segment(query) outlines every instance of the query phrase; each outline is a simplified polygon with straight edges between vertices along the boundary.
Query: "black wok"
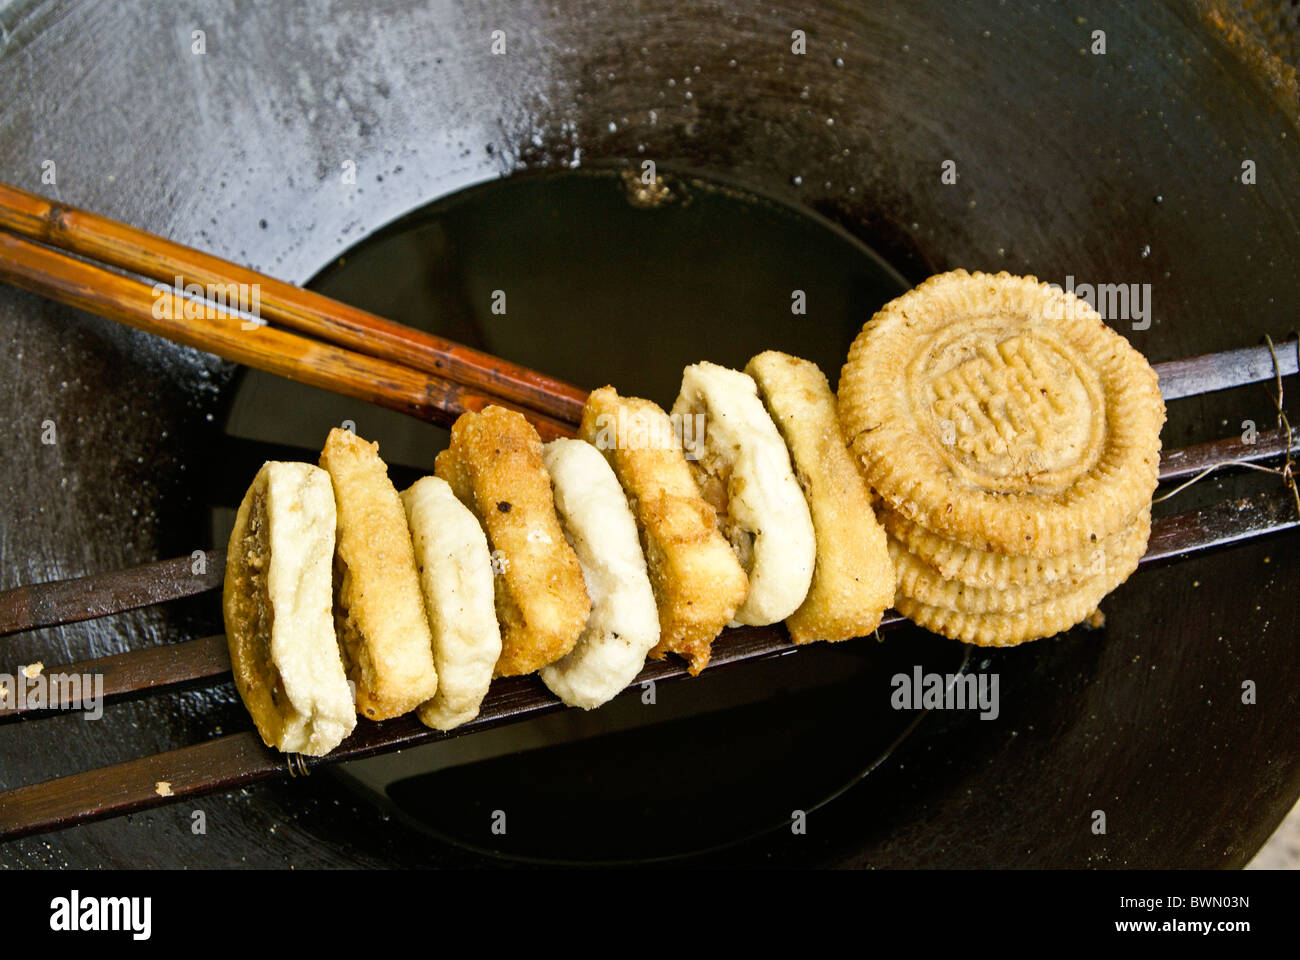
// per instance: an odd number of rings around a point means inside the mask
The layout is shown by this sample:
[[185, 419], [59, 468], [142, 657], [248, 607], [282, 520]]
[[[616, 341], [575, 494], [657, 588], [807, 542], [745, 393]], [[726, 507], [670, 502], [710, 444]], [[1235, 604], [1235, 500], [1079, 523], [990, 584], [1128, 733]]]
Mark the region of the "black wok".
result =
[[[1300, 140], [1294, 72], [1268, 57], [1231, 13], [1194, 5], [923, 3], [869, 5], [561, 4], [191, 4], [132, 2], [0, 3], [0, 178], [303, 283], [383, 225], [461, 188], [509, 174], [654, 160], [666, 170], [728, 184], [816, 213], [875, 252], [909, 283], [950, 266], [1152, 286], [1150, 328], [1119, 327], [1153, 362], [1246, 344], [1291, 330], [1300, 289]], [[1137, 574], [1106, 603], [1107, 628], [975, 657], [1001, 678], [1002, 714], [992, 723], [965, 712], [928, 716], [860, 783], [820, 810], [808, 835], [772, 831], [694, 862], [908, 866], [1233, 867], [1245, 864], [1300, 794], [1298, 538], [1293, 534]], [[186, 554], [220, 536], [219, 488], [248, 482], [231, 426], [255, 386], [226, 363], [7, 288], [0, 297], [4, 484], [0, 485], [0, 587]], [[354, 778], [322, 775], [204, 799], [208, 834], [190, 833], [190, 804], [0, 846], [4, 866], [459, 865], [503, 862], [379, 805]], [[228, 684], [115, 706], [96, 724], [71, 715], [0, 727], [0, 787], [7, 788], [196, 741], [249, 723]], [[66, 662], [211, 631], [217, 604], [210, 598], [0, 640], [4, 664]], [[1170, 447], [1238, 432], [1243, 419], [1266, 423], [1273, 407], [1263, 387], [1180, 402], [1164, 433]], [[374, 286], [326, 272], [367, 304], [411, 302], [394, 291], [435, 289], [428, 264], [374, 271]], [[484, 336], [473, 304], [428, 304], [463, 340]], [[915, 631], [892, 637], [936, 664], [960, 663], [962, 651]], [[819, 741], [824, 769], [858, 733], [843, 716]], [[1179, 495], [1182, 509], [1259, 481], [1229, 477]], [[600, 352], [558, 373], [599, 386]], [[829, 355], [840, 328], [811, 328], [809, 353]], [[512, 359], [541, 366], [546, 337], [516, 345]], [[525, 767], [496, 767], [476, 783], [511, 783]], [[880, 300], [869, 288], [857, 300], [864, 321]], [[1259, 702], [1242, 704], [1242, 681], [1255, 680]], [[805, 31], [806, 54], [791, 53], [793, 30]], [[506, 54], [492, 55], [493, 30], [504, 30]], [[1107, 833], [1091, 831], [1097, 809], [1107, 812]], [[56, 424], [57, 443], [41, 443], [46, 420]], [[1105, 31], [1106, 53], [1093, 53], [1094, 30]]]

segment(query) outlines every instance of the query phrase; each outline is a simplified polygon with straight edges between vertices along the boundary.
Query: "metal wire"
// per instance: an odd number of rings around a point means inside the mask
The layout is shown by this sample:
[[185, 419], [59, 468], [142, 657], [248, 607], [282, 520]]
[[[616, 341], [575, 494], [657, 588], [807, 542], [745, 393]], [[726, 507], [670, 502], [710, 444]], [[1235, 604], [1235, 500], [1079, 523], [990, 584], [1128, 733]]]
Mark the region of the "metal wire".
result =
[[1261, 466], [1257, 464], [1234, 459], [1223, 460], [1210, 465], [1174, 489], [1152, 500], [1153, 504], [1165, 501], [1197, 483], [1215, 471], [1226, 466], [1239, 466], [1280, 476], [1295, 498], [1297, 516], [1300, 516], [1300, 489], [1297, 485], [1294, 459], [1292, 454], [1293, 440], [1293, 431], [1284, 409], [1284, 388], [1281, 368], [1272, 339], [1266, 333], [1265, 338], [1273, 362], [1276, 396], [1272, 396], [1277, 410], [1278, 428], [1285, 436], [1285, 460], [1283, 466], [1279, 468]]

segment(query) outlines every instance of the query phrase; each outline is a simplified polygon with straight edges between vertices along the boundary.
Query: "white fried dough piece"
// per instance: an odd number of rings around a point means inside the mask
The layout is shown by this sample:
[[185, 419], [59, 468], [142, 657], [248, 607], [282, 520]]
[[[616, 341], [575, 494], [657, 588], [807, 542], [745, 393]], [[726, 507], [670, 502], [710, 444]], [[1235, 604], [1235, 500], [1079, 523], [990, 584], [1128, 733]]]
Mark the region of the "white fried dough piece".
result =
[[332, 608], [332, 565], [336, 518], [333, 492], [328, 473], [307, 463], [267, 462], [258, 472], [240, 505], [229, 543], [223, 595], [223, 610], [234, 678], [239, 692], [266, 745], [283, 751], [321, 756], [334, 749], [354, 728], [357, 716], [335, 636]]
[[437, 694], [417, 709], [417, 716], [426, 725], [446, 732], [476, 717], [488, 689], [501, 651], [501, 637], [495, 611], [495, 585], [490, 553], [482, 526], [472, 512], [458, 500], [446, 481], [431, 476], [422, 478], [401, 494], [409, 523], [432, 639], [433, 656], [438, 678]]
[[557, 512], [566, 537], [579, 558], [592, 609], [584, 629], [572, 651], [559, 660], [542, 668], [538, 673], [547, 687], [568, 705], [591, 709], [613, 698], [633, 681], [660, 636], [658, 611], [634, 517], [611, 466], [594, 446], [582, 440], [558, 439], [545, 445], [543, 458], [552, 481]]
[[719, 529], [731, 544], [749, 579], [749, 594], [734, 616], [738, 624], [763, 625], [784, 620], [801, 606], [809, 590], [815, 566], [816, 549], [814, 529], [808, 505], [794, 475], [786, 445], [758, 395], [754, 380], [744, 373], [706, 362], [685, 367], [681, 389], [671, 414], [683, 421], [701, 412], [705, 417], [703, 448], [690, 466], [703, 496], [717, 510]]
[[346, 672], [356, 685], [358, 713], [370, 719], [381, 720], [403, 715], [435, 696], [438, 680], [432, 653], [432, 639], [424, 606], [406, 514], [375, 443], [365, 441], [346, 429], [335, 428], [329, 434], [319, 460], [332, 479], [337, 516], [335, 555], [335, 621]]
[[840, 426], [835, 398], [822, 371], [814, 363], [775, 351], [767, 351], [752, 358], [744, 370], [757, 384], [761, 397], [788, 446], [798, 480], [811, 512], [816, 538], [816, 567], [806, 599], [785, 623], [795, 644], [821, 640], [835, 641], [868, 635], [878, 627], [884, 612], [894, 601], [895, 575], [884, 530], [874, 514], [869, 491], [847, 447]]

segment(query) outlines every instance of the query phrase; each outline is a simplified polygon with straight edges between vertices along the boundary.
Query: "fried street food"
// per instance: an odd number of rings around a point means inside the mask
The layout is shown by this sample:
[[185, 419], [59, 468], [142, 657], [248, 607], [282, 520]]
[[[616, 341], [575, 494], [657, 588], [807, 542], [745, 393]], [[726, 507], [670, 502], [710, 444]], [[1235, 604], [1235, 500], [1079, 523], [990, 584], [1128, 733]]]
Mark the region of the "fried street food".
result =
[[1107, 538], [1095, 542], [1090, 541], [1072, 552], [1050, 557], [1035, 557], [978, 551], [939, 536], [892, 511], [881, 510], [881, 520], [891, 539], [945, 579], [959, 581], [974, 587], [996, 590], [1038, 586], [1044, 589], [1062, 589], [1098, 572], [1098, 557], [1114, 551], [1121, 540], [1134, 536], [1144, 514], [1149, 526], [1149, 506], [1144, 508]]
[[1030, 640], [1053, 636], [1099, 614], [1097, 604], [1132, 574], [1145, 550], [1149, 523], [1138, 540], [1137, 549], [1128, 543], [1116, 557], [1107, 560], [1101, 574], [1015, 611], [980, 613], [937, 606], [916, 600], [900, 591], [895, 602], [899, 612], [922, 627], [945, 636], [981, 646], [1011, 646]]
[[701, 497], [668, 414], [649, 400], [620, 397], [610, 385], [591, 393], [584, 410], [579, 436], [597, 448], [609, 462], [623, 488], [637, 524], [659, 615], [660, 639], [649, 655], [659, 660], [672, 651], [688, 660], [690, 674], [697, 675], [709, 662], [712, 641], [733, 618], [749, 590], [746, 575], [729, 544], [718, 532], [715, 509]]
[[806, 499], [815, 529], [816, 563], [810, 588], [802, 605], [785, 620], [795, 644], [821, 640], [837, 641], [869, 634], [878, 627], [885, 610], [893, 604], [896, 574], [887, 549], [885, 532], [874, 516], [869, 492], [846, 447], [839, 423], [835, 398], [822, 371], [813, 363], [774, 350], [755, 356], [745, 367], [788, 447], [798, 481]]
[[488, 690], [502, 646], [495, 610], [493, 569], [487, 539], [477, 518], [458, 500], [446, 482], [435, 477], [424, 477], [400, 494], [408, 519], [432, 640], [432, 650], [439, 681], [436, 696], [418, 707], [417, 714], [423, 724], [446, 732], [476, 717]]
[[1146, 547], [1165, 410], [1153, 369], [1124, 338], [1109, 329], [1089, 303], [1034, 279], [958, 271], [932, 278], [878, 311], [854, 342], [840, 384], [840, 422], [867, 480], [881, 499], [880, 512], [898, 575], [896, 605], [900, 612], [931, 630], [978, 645], [1008, 645], [1055, 634], [1094, 614], [1097, 602], [1131, 573]]
[[747, 597], [734, 616], [737, 624], [764, 625], [784, 620], [800, 607], [808, 593], [816, 560], [815, 532], [807, 503], [793, 472], [787, 447], [759, 397], [754, 380], [744, 373], [707, 362], [687, 366], [672, 414], [680, 422], [702, 413], [706, 425], [701, 452], [689, 465], [705, 500], [716, 509], [720, 532], [730, 542], [750, 582]]
[[495, 406], [459, 417], [434, 472], [398, 497], [375, 445], [334, 429], [316, 467], [269, 462], [244, 497], [231, 540], [223, 603], [237, 687], [267, 744], [319, 755], [339, 744], [361, 715], [380, 720], [416, 709], [423, 724], [450, 731], [477, 716], [494, 677], [534, 673], [567, 704], [592, 710], [634, 682], [647, 657], [682, 656], [695, 676], [709, 664], [714, 640], [726, 625], [786, 623], [795, 644], [870, 634], [889, 605], [933, 632], [976, 645], [1009, 646], [1103, 619], [1096, 605], [1132, 573], [1147, 546], [1165, 410], [1153, 369], [1088, 303], [1034, 278], [957, 271], [934, 277], [879, 310], [853, 342], [836, 397], [817, 365], [777, 351], [760, 352], [741, 373], [706, 361], [686, 367], [672, 413], [604, 386], [588, 395], [577, 440], [542, 441], [523, 415]]
[[565, 656], [574, 646], [591, 610], [577, 555], [565, 540], [555, 509], [550, 480], [542, 459], [542, 444], [535, 429], [521, 414], [491, 405], [480, 413], [464, 413], [452, 427], [450, 446], [435, 459], [435, 473], [476, 516], [485, 530], [494, 557], [496, 613], [501, 629], [502, 651], [495, 670], [498, 677], [528, 674]]
[[[1062, 594], [1073, 593], [1098, 582], [1117, 567], [1126, 567], [1125, 578], [1136, 566], [1137, 560], [1144, 551], [1150, 530], [1150, 510], [1146, 509], [1129, 525], [1107, 540], [1089, 550], [1077, 576], [1068, 580], [1046, 581], [990, 588], [972, 585], [962, 580], [945, 578], [940, 572], [891, 537], [889, 541], [890, 554], [897, 566], [899, 592], [912, 600], [932, 606], [972, 614], [1020, 612]], [[1026, 560], [1030, 558], [1004, 558]]]
[[1154, 372], [1139, 352], [1106, 325], [1086, 301], [1032, 278], [958, 271], [936, 276], [882, 308], [856, 337], [843, 371], [839, 397], [842, 426], [869, 483], [889, 509], [943, 537], [973, 549], [1034, 557], [1057, 556], [1115, 531], [1149, 501], [1156, 484], [1164, 408]]
[[358, 713], [378, 721], [407, 713], [436, 694], [438, 680], [432, 652], [432, 639], [423, 601], [405, 511], [378, 452], [378, 446], [337, 427], [330, 432], [319, 461], [332, 480], [337, 516], [335, 560], [335, 625], [349, 679], [356, 684]]
[[611, 467], [596, 448], [582, 440], [558, 439], [544, 446], [544, 459], [553, 483], [556, 508], [566, 537], [577, 553], [593, 608], [574, 649], [558, 661], [542, 668], [539, 675], [546, 686], [568, 705], [591, 709], [613, 698], [633, 681], [659, 638], [659, 616], [632, 512]]
[[334, 498], [328, 474], [308, 463], [267, 462], [258, 472], [240, 505], [229, 543], [223, 594], [223, 611], [235, 684], [266, 745], [283, 751], [322, 756], [337, 746], [355, 726], [356, 715], [333, 627], [331, 571], [336, 519]]

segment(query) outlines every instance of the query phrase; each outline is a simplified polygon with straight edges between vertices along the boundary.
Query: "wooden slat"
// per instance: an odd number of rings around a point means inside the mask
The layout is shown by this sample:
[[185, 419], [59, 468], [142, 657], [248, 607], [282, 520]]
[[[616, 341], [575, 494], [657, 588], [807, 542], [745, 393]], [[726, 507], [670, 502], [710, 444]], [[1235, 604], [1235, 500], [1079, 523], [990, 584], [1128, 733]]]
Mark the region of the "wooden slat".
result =
[[[285, 757], [265, 747], [256, 733], [249, 731], [162, 753], [0, 793], [0, 839], [9, 839], [136, 811], [189, 797], [240, 786], [287, 772]], [[172, 796], [161, 796], [157, 791], [159, 782], [169, 782]]]
[[1195, 475], [1217, 464], [1241, 461], [1254, 463], [1282, 456], [1289, 452], [1300, 453], [1300, 433], [1290, 438], [1281, 429], [1258, 432], [1253, 442], [1247, 443], [1238, 436], [1194, 445], [1162, 453], [1159, 471], [1160, 482], [1184, 479]]
[[[263, 746], [256, 731], [244, 731], [195, 745], [6, 791], [0, 794], [0, 839], [11, 839], [159, 806], [184, 798], [241, 786], [292, 773], [287, 757]], [[302, 768], [361, 758], [459, 736], [558, 710], [565, 706], [534, 676], [495, 680], [477, 718], [447, 734], [427, 728], [411, 714], [383, 722], [359, 721], [353, 734], [325, 758], [302, 758]], [[795, 650], [782, 628], [767, 627], [730, 629], [717, 643], [709, 670]], [[674, 658], [649, 662], [633, 684], [674, 680], [688, 675], [682, 662]], [[173, 796], [158, 795], [157, 781], [168, 781]], [[898, 625], [903, 619], [892, 612], [882, 629]]]
[[1276, 366], [1269, 345], [1241, 348], [1153, 365], [1159, 377], [1161, 393], [1166, 401], [1224, 390], [1252, 383], [1273, 380], [1279, 372], [1284, 377], [1300, 372], [1300, 355], [1297, 340], [1285, 340], [1274, 344], [1277, 361]]
[[[44, 668], [42, 673], [47, 683], [53, 677], [102, 677], [102, 699], [100, 706], [134, 695], [179, 687], [228, 675], [231, 668], [226, 637], [222, 634], [176, 643], [129, 651], [71, 664]], [[20, 704], [7, 708], [0, 706], [0, 723], [48, 711], [72, 709], [65, 695], [60, 701], [41, 708], [30, 704]], [[15, 685], [25, 683], [22, 673], [16, 667], [9, 671]], [[83, 704], [91, 692], [81, 685]], [[18, 697], [16, 690], [10, 697], [16, 702]]]
[[1187, 555], [1294, 528], [1300, 525], [1295, 499], [1291, 491], [1279, 484], [1276, 489], [1252, 496], [1227, 500], [1202, 509], [1188, 511], [1154, 521], [1147, 552], [1143, 559], [1144, 563]]
[[224, 574], [225, 549], [207, 550], [201, 572], [194, 572], [195, 559], [189, 556], [153, 562], [119, 570], [63, 580], [22, 586], [0, 591], [0, 635], [42, 627], [73, 623], [143, 607], [200, 593], [221, 586]]
[[[264, 747], [255, 732], [247, 731], [189, 747], [18, 788], [0, 794], [0, 840], [69, 827], [76, 824], [159, 806], [177, 799], [232, 788], [291, 773], [289, 760]], [[477, 718], [448, 733], [429, 730], [411, 714], [379, 723], [360, 720], [354, 733], [326, 758], [302, 758], [302, 770], [323, 764], [357, 759], [455, 737], [558, 710], [564, 706], [533, 676], [495, 680]], [[1148, 552], [1141, 563], [1148, 564], [1300, 526], [1289, 491], [1281, 489], [1155, 520]], [[780, 627], [727, 629], [715, 644], [709, 672], [729, 665], [798, 651]], [[681, 660], [649, 661], [630, 688], [648, 681], [672, 681], [688, 675]], [[183, 659], [219, 638], [206, 638], [187, 650], [184, 645], [152, 649], [176, 652]], [[896, 611], [888, 611], [880, 628], [885, 632], [906, 622]], [[158, 796], [154, 786], [159, 780], [170, 782], [173, 797]], [[209, 648], [205, 670], [218, 675]]]

